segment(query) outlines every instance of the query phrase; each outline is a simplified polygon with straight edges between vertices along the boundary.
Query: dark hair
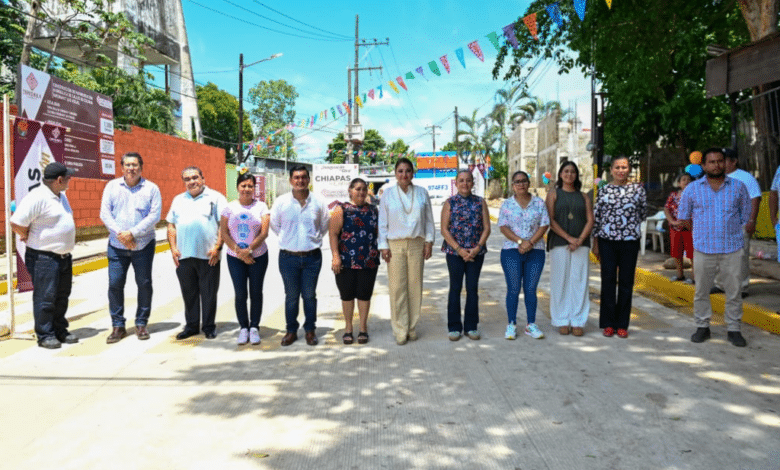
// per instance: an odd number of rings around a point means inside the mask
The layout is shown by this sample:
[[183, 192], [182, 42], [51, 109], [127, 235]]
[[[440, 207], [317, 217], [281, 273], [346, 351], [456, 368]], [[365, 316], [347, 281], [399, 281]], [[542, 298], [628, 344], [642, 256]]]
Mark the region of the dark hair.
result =
[[202, 171], [199, 167], [195, 166], [189, 166], [184, 169], [183, 168], [181, 175], [183, 179], [183, 174], [188, 171], [192, 171], [193, 170], [198, 171], [198, 172], [202, 179], [203, 175]]
[[409, 159], [405, 157], [401, 157], [396, 161], [394, 169], [397, 170], [401, 163], [402, 164], [407, 164], [412, 170], [413, 173], [415, 170], [413, 163]]
[[120, 161], [121, 165], [124, 165], [125, 159], [128, 158], [136, 158], [138, 161], [140, 167], [143, 167], [143, 160], [140, 154], [136, 152], [127, 152], [122, 156]]
[[527, 172], [520, 170], [519, 170], [512, 174], [512, 175], [510, 179], [513, 180], [517, 175], [521, 174], [525, 175], [526, 178], [529, 179], [529, 183], [530, 181], [530, 177]]
[[722, 151], [723, 154], [726, 159], [737, 160], [738, 162], [738, 154], [736, 150], [729, 148], [723, 148]]
[[707, 155], [711, 153], [719, 153], [724, 156], [724, 160], [726, 156], [726, 149], [718, 147], [712, 147], [707, 149], [702, 153], [703, 158], [702, 159], [702, 165], [706, 164], [707, 160]]
[[611, 169], [613, 165], [614, 167], [615, 162], [619, 160], [626, 160], [629, 164], [630, 162], [630, 160], [628, 156], [615, 156], [617, 157], [613, 157], [610, 161], [610, 167]]
[[576, 177], [573, 185], [576, 191], [581, 191], [582, 183], [579, 178], [580, 174], [578, 167], [573, 161], [566, 161], [561, 164], [557, 176], [556, 186], [560, 188], [562, 187], [563, 183], [561, 176], [563, 170], [568, 166], [572, 166], [575, 171]]
[[254, 175], [253, 175], [247, 171], [246, 173], [239, 173], [237, 177], [236, 183], [236, 187], [237, 187], [242, 183], [247, 180], [252, 181], [252, 185], [254, 186], [255, 184], [255, 180]]
[[364, 179], [358, 177], [351, 180], [348, 189], [353, 189], [357, 184], [362, 183], [368, 188], [368, 184], [367, 183]]
[[310, 177], [308, 169], [304, 165], [298, 164], [292, 166], [289, 171], [289, 177], [292, 178], [294, 173], [298, 171], [305, 171], [308, 178], [309, 177]]
[[472, 183], [474, 180], [473, 174], [470, 170], [466, 169], [461, 169], [457, 172], [456, 177], [456, 179], [457, 181], [457, 177], [464, 173], [470, 175], [472, 179]]

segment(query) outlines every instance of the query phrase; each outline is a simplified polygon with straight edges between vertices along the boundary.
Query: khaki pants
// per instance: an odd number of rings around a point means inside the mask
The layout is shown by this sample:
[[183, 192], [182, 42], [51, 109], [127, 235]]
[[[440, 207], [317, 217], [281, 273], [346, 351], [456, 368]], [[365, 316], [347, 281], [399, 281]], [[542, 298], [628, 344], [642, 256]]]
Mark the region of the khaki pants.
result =
[[[740, 279], [741, 292], [747, 292], [750, 280], [750, 247], [751, 235], [746, 232], [743, 225], [742, 230], [744, 245], [743, 252], [739, 268], [740, 272], [741, 280]], [[723, 277], [722, 273], [719, 272], [715, 281], [715, 286], [725, 292]]]
[[419, 237], [411, 239], [388, 240], [391, 255], [391, 259], [387, 264], [388, 268], [389, 290], [391, 313], [391, 323], [396, 341], [405, 341], [410, 333], [414, 334], [417, 323], [419, 319], [422, 301], [422, 286], [424, 261], [423, 257], [424, 245], [424, 239]]
[[728, 331], [740, 331], [742, 314], [741, 281], [741, 265], [743, 253], [743, 248], [732, 253], [724, 254], [706, 254], [694, 250], [695, 280], [694, 315], [697, 327], [709, 327], [710, 319], [713, 314], [710, 299], [710, 291], [713, 286], [716, 273], [720, 271], [719, 277], [722, 281], [726, 299], [724, 315]]

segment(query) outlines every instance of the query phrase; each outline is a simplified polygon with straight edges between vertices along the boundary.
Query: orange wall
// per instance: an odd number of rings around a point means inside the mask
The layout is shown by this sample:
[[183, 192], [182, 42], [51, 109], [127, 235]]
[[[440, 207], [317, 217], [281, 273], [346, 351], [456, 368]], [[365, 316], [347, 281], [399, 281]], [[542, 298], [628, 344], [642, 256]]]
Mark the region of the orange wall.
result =
[[[124, 153], [132, 151], [138, 152], [144, 159], [143, 176], [158, 185], [161, 191], [163, 204], [162, 219], [166, 216], [174, 196], [183, 192], [185, 188], [180, 175], [185, 167], [193, 165], [202, 169], [208, 187], [225, 194], [225, 173], [224, 150], [133, 126], [130, 132], [116, 130], [114, 135], [117, 176], [121, 175], [120, 158]], [[88, 232], [95, 227], [104, 227], [99, 217], [102, 194], [107, 180], [75, 178], [71, 180], [67, 194], [74, 213], [75, 222], [81, 233]], [[3, 188], [4, 180], [0, 178], [0, 202], [5, 207]], [[0, 223], [5, 224], [5, 212], [0, 215]], [[0, 165], [4, 157], [0, 151]], [[0, 131], [0, 146], [3, 138]]]

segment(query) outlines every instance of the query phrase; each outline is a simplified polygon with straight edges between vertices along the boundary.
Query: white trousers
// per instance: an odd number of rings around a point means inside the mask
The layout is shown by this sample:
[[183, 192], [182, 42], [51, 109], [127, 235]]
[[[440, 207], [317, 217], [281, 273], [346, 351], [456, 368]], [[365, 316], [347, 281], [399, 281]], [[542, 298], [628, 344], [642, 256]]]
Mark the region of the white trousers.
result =
[[567, 245], [553, 248], [549, 253], [550, 267], [550, 304], [551, 324], [556, 327], [567, 326], [582, 327], [586, 324], [590, 309], [589, 294], [589, 247], [582, 246], [573, 252], [569, 250]]

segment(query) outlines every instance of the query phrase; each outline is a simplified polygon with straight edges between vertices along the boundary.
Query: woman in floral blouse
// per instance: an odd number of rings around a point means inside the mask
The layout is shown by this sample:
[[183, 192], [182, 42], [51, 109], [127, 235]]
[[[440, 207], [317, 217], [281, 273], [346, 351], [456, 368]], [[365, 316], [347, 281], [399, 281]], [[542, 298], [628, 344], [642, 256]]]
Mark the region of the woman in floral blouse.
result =
[[378, 208], [368, 203], [367, 196], [367, 184], [362, 178], [354, 178], [349, 185], [350, 201], [337, 205], [331, 217], [329, 234], [331, 250], [333, 254], [332, 267], [342, 302], [342, 307], [346, 325], [343, 340], [344, 344], [354, 343], [353, 328], [353, 316], [355, 300], [357, 297], [360, 327], [357, 339], [360, 344], [368, 343], [367, 321], [370, 304], [379, 264], [379, 252], [377, 248], [378, 232]]
[[530, 180], [528, 174], [519, 170], [511, 178], [514, 196], [505, 200], [501, 207], [498, 224], [502, 233], [506, 238], [500, 257], [507, 284], [506, 306], [508, 318], [508, 324], [505, 335], [506, 339], [514, 340], [516, 336], [516, 320], [519, 294], [522, 285], [524, 293], [527, 321], [524, 333], [539, 340], [545, 336], [535, 323], [537, 303], [536, 291], [545, 261], [545, 247], [543, 239], [550, 223], [547, 209], [543, 200], [529, 193]]
[[592, 249], [595, 256], [600, 259], [601, 271], [601, 298], [599, 323], [604, 336], [610, 337], [617, 333], [620, 338], [627, 338], [632, 300], [635, 271], [640, 244], [640, 234], [641, 224], [646, 216], [646, 193], [644, 187], [638, 183], [628, 184], [630, 169], [628, 157], [615, 157], [611, 163], [612, 182], [599, 189], [594, 211], [593, 245]]
[[[490, 221], [488, 209], [484, 199], [471, 193], [474, 183], [473, 176], [469, 170], [461, 170], [456, 177], [457, 194], [446, 200], [443, 206], [441, 218], [441, 232], [444, 239], [442, 250], [446, 255], [450, 279], [450, 285], [448, 301], [448, 321], [449, 339], [453, 341], [459, 340], [463, 331], [472, 340], [480, 340], [480, 334], [477, 328], [479, 320], [478, 309], [478, 281], [485, 254], [487, 250], [485, 245], [490, 233]], [[466, 280], [466, 303], [463, 321], [461, 321], [460, 299], [464, 276]]]

